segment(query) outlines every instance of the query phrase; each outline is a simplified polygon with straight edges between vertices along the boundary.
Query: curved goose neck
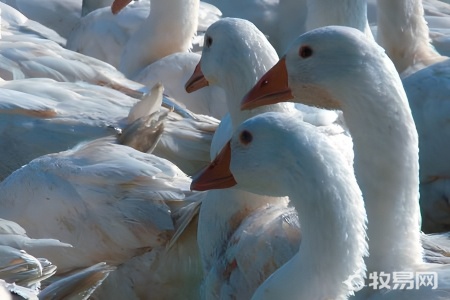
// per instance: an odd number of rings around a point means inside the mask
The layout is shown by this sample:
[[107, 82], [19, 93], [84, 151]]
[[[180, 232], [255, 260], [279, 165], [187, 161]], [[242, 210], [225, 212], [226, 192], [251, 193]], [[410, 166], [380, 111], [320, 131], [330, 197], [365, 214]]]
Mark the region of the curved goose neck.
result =
[[[262, 290], [269, 289], [276, 293], [287, 290], [300, 299], [346, 299], [352, 288], [349, 279], [353, 278], [357, 282], [365, 272], [363, 256], [367, 255], [367, 247], [365, 231], [366, 219], [363, 200], [352, 170], [342, 168], [340, 163], [332, 166], [335, 160], [325, 157], [320, 165], [311, 163], [315, 174], [310, 174], [310, 178], [305, 179], [305, 174], [292, 172], [290, 178], [283, 178], [289, 188], [285, 188], [292, 203], [298, 212], [302, 231], [302, 240], [298, 254], [271, 276], [262, 287]], [[312, 181], [312, 184], [305, 184], [305, 181]], [[305, 196], [311, 199], [306, 201]]]
[[355, 28], [365, 33], [367, 37], [373, 39], [372, 33], [368, 24], [367, 15], [367, 1], [363, 0], [338, 0], [340, 1], [332, 0], [308, 0], [307, 8], [308, 10], [306, 22], [306, 27], [307, 31], [321, 27], [332, 25], [346, 26]]
[[[344, 116], [353, 139], [355, 156], [354, 160], [357, 179], [363, 193], [369, 222], [368, 231], [370, 255], [366, 262], [369, 271], [388, 271], [404, 269], [421, 262], [422, 250], [420, 239], [420, 215], [418, 197], [419, 178], [418, 151], [418, 137], [405, 92], [392, 64], [386, 56], [384, 64], [389, 66], [393, 69], [387, 72], [385, 66], [374, 63], [369, 66], [370, 72], [377, 73], [376, 78], [384, 78], [380, 81], [373, 81], [373, 76], [364, 77], [368, 74], [360, 74], [360, 84], [353, 86], [351, 98], [345, 94], [349, 91], [337, 85], [336, 96], [351, 99], [351, 105], [343, 107]], [[377, 97], [376, 101], [368, 98]]]
[[377, 39], [379, 43], [386, 51], [388, 55], [393, 61], [399, 73], [401, 73], [411, 66], [422, 61], [441, 56], [431, 48], [429, 41], [429, 30], [426, 22], [424, 18], [424, 10], [421, 0], [377, 0], [378, 18], [378, 24]]
[[192, 40], [196, 32], [198, 23], [199, 4], [199, 0], [154, 0], [150, 3], [151, 7], [149, 16], [146, 20], [134, 34], [127, 43], [122, 54], [120, 65], [120, 69], [126, 76], [131, 77], [138, 74], [137, 73], [143, 68], [159, 59], [171, 54], [178, 52], [187, 52], [192, 46]]

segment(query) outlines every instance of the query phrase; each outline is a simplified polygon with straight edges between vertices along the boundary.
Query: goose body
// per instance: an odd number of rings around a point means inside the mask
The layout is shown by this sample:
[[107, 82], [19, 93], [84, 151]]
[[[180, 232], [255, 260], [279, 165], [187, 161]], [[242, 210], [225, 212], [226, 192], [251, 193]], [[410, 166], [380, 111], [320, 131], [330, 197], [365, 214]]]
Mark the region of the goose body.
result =
[[[236, 185], [252, 192], [273, 196], [287, 195], [298, 212], [302, 228], [302, 241], [298, 253], [277, 271], [257, 289], [252, 299], [345, 299], [352, 294], [355, 284], [360, 284], [365, 270], [363, 256], [367, 254], [367, 246], [365, 236], [366, 219], [363, 200], [352, 169], [325, 136], [312, 125], [301, 122], [296, 115], [270, 112], [262, 114], [245, 121], [235, 132], [231, 140], [208, 168], [192, 182], [192, 189], [209, 189], [224, 188]], [[267, 147], [275, 142], [279, 147]], [[329, 226], [318, 220], [326, 220]]]
[[[113, 266], [120, 266], [117, 274], [106, 280], [105, 285], [109, 280], [122, 282], [124, 290], [132, 290], [134, 284], [136, 299], [143, 299], [148, 293], [148, 288], [153, 284], [152, 293], [164, 295], [164, 289], [173, 290], [173, 284], [181, 284], [183, 280], [190, 283], [184, 291], [197, 294], [199, 276], [197, 260], [196, 235], [195, 231], [185, 232], [195, 218], [201, 195], [189, 191], [190, 178], [168, 161], [149, 154], [140, 152], [128, 147], [112, 143], [107, 139], [101, 139], [80, 145], [68, 151], [47, 155], [34, 160], [5, 179], [1, 184], [0, 188], [2, 195], [2, 215], [21, 224], [32, 237], [50, 236], [72, 244], [73, 248], [64, 248], [49, 257], [57, 266], [60, 274], [104, 261]], [[166, 270], [166, 278], [159, 272], [155, 272], [155, 266], [170, 266], [175, 257], [180, 269], [172, 268]], [[119, 292], [121, 285], [111, 284], [110, 299], [120, 299], [124, 295]], [[126, 272], [119, 271], [131, 264], [136, 270], [138, 280], [128, 281], [130, 271]], [[146, 256], [146, 260], [142, 259], [140, 264], [133, 262], [140, 256]], [[108, 290], [98, 290], [97, 295], [107, 295]], [[172, 252], [166, 249], [172, 243]], [[140, 293], [143, 288], [146, 292]]]
[[[103, 138], [64, 152], [48, 155], [37, 159], [15, 172], [1, 183], [2, 192], [3, 216], [21, 224], [32, 237], [40, 237], [51, 236], [72, 244], [74, 248], [67, 249], [73, 256], [73, 260], [57, 261], [60, 273], [75, 267], [88, 266], [94, 263], [108, 259], [111, 263], [118, 264], [140, 252], [164, 242], [158, 235], [164, 236], [169, 231], [174, 229], [170, 216], [170, 210], [162, 200], [182, 200], [189, 180], [183, 173], [166, 161], [134, 150], [125, 146], [112, 144]], [[135, 216], [137, 224], [130, 224], [126, 222], [114, 224], [118, 218], [126, 220], [131, 208], [137, 206], [147, 211], [149, 216]], [[135, 189], [124, 189], [129, 185], [133, 185], [133, 180], [139, 180], [140, 176], [149, 186], [153, 184], [154, 188], [147, 193], [143, 191], [143, 187], [136, 182]], [[147, 218], [149, 222], [143, 232], [139, 229]], [[105, 235], [104, 244], [99, 244], [97, 240], [101, 235]], [[54, 204], [50, 206], [37, 203], [47, 200]], [[126, 238], [117, 234], [129, 234]], [[118, 199], [110, 204], [110, 199]], [[120, 244], [128, 247], [116, 247]], [[43, 217], [50, 214], [54, 217]], [[115, 234], [111, 232], [114, 227]], [[155, 176], [154, 181], [150, 177]], [[125, 239], [127, 243], [122, 244]]]

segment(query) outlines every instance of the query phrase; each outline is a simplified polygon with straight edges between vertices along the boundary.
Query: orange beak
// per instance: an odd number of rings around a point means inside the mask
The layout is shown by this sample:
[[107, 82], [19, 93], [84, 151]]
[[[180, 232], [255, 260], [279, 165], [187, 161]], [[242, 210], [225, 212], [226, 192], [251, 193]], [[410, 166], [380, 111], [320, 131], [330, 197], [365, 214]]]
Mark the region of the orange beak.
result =
[[278, 103], [289, 100], [293, 98], [292, 92], [288, 85], [288, 75], [286, 67], [285, 57], [282, 57], [279, 62], [270, 69], [256, 84], [244, 97], [241, 103], [241, 110], [253, 109], [260, 106]]
[[116, 15], [118, 13], [126, 6], [132, 1], [130, 0], [115, 0], [111, 6], [111, 10], [114, 15]]
[[229, 167], [231, 158], [231, 151], [230, 142], [228, 142], [211, 164], [198, 174], [194, 178], [190, 186], [191, 190], [203, 191], [213, 189], [222, 189], [231, 187], [237, 184], [233, 176], [230, 171]]
[[203, 74], [201, 69], [200, 62], [199, 62], [195, 68], [194, 72], [186, 83], [185, 86], [185, 90], [189, 93], [191, 93], [209, 85], [208, 81], [206, 79]]

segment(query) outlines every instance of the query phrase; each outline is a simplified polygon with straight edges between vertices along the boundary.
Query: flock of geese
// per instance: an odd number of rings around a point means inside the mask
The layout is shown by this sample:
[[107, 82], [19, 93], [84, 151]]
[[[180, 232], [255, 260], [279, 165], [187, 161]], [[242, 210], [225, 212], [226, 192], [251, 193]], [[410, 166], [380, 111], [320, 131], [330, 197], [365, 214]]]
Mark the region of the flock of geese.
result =
[[[207, 0], [45, 0], [1, 0], [0, 57], [0, 299], [410, 299], [450, 299], [450, 165], [447, 160], [450, 142], [450, 4], [443, 0]], [[417, 274], [421, 272], [435, 274], [435, 285], [412, 288], [375, 288], [370, 284], [373, 274]]]

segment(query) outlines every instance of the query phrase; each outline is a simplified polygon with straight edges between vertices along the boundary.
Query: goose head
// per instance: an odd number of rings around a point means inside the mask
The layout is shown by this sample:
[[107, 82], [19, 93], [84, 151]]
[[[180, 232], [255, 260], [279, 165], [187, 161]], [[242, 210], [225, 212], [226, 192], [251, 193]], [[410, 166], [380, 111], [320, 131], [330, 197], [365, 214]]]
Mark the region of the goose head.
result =
[[246, 20], [234, 18], [224, 18], [211, 25], [205, 33], [203, 50], [201, 59], [196, 68], [192, 76], [187, 82], [185, 87], [188, 92], [192, 92], [208, 85], [218, 85], [225, 89], [236, 89], [236, 87], [242, 87], [243, 91], [240, 91], [240, 97], [251, 88], [259, 77], [261, 76], [278, 61], [278, 57], [274, 49], [263, 34], [250, 22]]
[[[380, 96], [383, 94], [383, 85], [391, 79], [393, 84], [401, 84], [392, 63], [385, 54], [384, 50], [358, 30], [349, 27], [329, 26], [313, 30], [302, 35], [294, 41], [284, 57], [268, 72], [262, 77], [252, 90], [246, 94], [241, 104], [241, 109], [252, 109], [261, 105], [273, 104], [291, 99], [295, 96], [297, 102], [326, 109], [340, 109], [344, 110], [349, 107], [356, 107], [362, 104], [354, 103], [362, 97], [353, 97], [356, 93], [365, 94], [367, 89], [371, 89]], [[350, 90], [349, 83], [353, 83]]]
[[329, 148], [323, 138], [316, 131], [315, 127], [307, 123], [301, 122], [295, 114], [275, 112], [268, 112], [249, 119], [240, 125], [233, 135], [231, 139], [212, 163], [203, 171], [194, 178], [190, 189], [197, 190], [203, 190], [229, 188], [237, 184], [241, 188], [253, 193], [276, 197], [286, 196], [288, 191], [294, 183], [292, 178], [293, 174], [305, 181], [311, 186], [317, 183], [315, 178], [321, 178], [323, 169], [315, 167], [318, 160], [324, 163], [323, 152], [327, 152]]
[[274, 105], [247, 112], [240, 111], [240, 101], [245, 93], [252, 88], [259, 78], [278, 61], [278, 57], [274, 49], [263, 34], [251, 22], [241, 19], [228, 18], [218, 21], [209, 27], [205, 35], [205, 42], [201, 58], [192, 76], [187, 82], [185, 87], [189, 93], [208, 85], [216, 85], [224, 89], [227, 97], [227, 105], [233, 128], [235, 128], [245, 120], [258, 113], [269, 111], [286, 111], [292, 109], [293, 105], [286, 103]]

